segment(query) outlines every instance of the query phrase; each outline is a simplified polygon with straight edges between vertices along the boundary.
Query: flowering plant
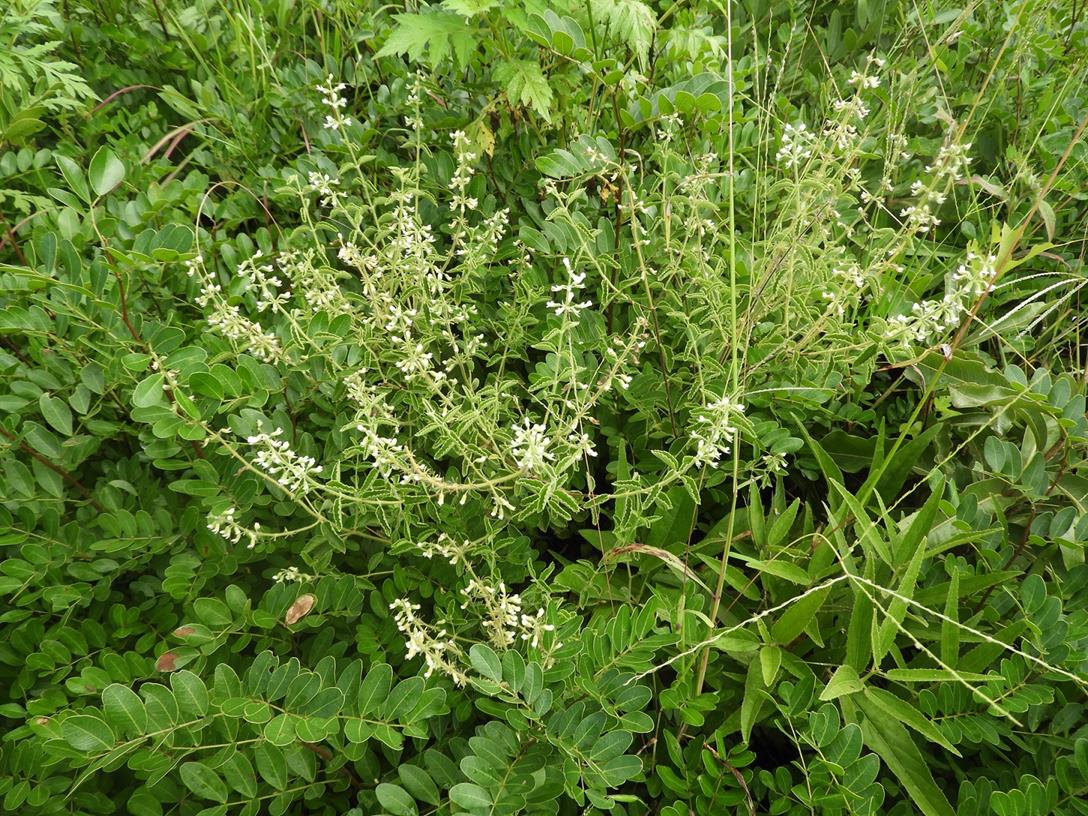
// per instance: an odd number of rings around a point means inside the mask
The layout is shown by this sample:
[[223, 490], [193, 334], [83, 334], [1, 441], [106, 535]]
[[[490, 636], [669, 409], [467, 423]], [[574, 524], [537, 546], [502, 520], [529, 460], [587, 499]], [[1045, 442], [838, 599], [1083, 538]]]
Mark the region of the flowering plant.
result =
[[1074, 2], [983, 4], [952, 12], [874, 4], [655, 4], [638, 0], [532, 3], [450, 0], [395, 9], [356, 3], [154, 4], [131, 12], [136, 39], [106, 21], [112, 4], [25, 0], [0, 16], [15, 57], [0, 56], [0, 138], [0, 196], [19, 217], [0, 217], [0, 508], [0, 714], [10, 726], [0, 747], [3, 812], [211, 816], [300, 813], [398, 816], [822, 814], [1078, 813], [1088, 779], [1085, 720], [1088, 492], [1082, 309], [1085, 128], [1077, 72], [1086, 34]]

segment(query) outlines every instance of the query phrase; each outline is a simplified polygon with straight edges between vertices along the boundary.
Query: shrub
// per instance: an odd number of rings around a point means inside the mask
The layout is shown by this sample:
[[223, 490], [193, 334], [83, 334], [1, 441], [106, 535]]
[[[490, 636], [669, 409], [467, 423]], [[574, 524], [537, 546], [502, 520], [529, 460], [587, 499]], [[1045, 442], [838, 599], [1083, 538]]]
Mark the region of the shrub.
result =
[[3, 226], [0, 309], [0, 520], [5, 740], [0, 751], [3, 809], [21, 813], [338, 813], [983, 814], [1081, 813], [1088, 783], [1086, 502], [1083, 260], [1085, 24], [1071, 7], [1026, 2], [935, 13], [895, 4], [654, 5], [633, 0], [548, 5], [452, 0], [396, 11], [360, 3], [150, 6], [120, 27], [121, 6], [22, 2], [0, 17], [13, 56], [0, 63], [7, 123], [0, 122], [0, 196], [14, 205]]

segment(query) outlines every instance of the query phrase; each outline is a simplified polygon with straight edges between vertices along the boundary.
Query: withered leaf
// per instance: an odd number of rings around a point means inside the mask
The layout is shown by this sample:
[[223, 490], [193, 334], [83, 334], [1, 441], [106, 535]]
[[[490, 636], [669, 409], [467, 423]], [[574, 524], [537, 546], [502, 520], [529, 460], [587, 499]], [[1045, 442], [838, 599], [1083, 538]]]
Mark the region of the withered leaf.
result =
[[289, 626], [295, 624], [310, 612], [316, 601], [316, 597], [312, 594], [307, 593], [299, 597], [291, 606], [287, 611], [284, 618], [284, 623]]

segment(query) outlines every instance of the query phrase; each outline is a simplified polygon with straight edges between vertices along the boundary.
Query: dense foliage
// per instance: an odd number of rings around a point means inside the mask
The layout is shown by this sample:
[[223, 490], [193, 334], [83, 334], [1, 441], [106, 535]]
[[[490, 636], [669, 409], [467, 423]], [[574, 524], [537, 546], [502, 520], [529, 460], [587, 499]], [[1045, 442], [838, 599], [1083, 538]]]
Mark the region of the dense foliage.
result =
[[576, 814], [1088, 814], [1088, 311], [1083, 303], [1088, 245], [1088, 15], [1077, 0], [989, 0], [956, 7], [910, 1], [457, 0], [390, 6], [355, 0], [8, 1], [0, 12], [0, 810], [20, 814]]

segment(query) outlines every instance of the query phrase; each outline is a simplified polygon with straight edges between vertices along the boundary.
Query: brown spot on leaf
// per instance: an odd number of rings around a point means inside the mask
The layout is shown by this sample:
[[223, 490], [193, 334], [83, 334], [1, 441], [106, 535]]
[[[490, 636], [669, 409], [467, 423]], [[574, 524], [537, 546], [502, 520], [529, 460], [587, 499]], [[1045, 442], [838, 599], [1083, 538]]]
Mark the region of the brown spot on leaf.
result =
[[284, 618], [284, 623], [289, 626], [295, 624], [310, 612], [316, 601], [316, 597], [312, 594], [307, 593], [299, 597], [291, 606], [287, 611]]
[[185, 638], [193, 634], [196, 630], [192, 627], [187, 626], [183, 626], [174, 630], [174, 635], [180, 638]]
[[160, 656], [156, 663], [156, 670], [163, 672], [170, 672], [176, 670], [176, 663], [178, 658], [177, 654], [171, 651], [167, 651]]

